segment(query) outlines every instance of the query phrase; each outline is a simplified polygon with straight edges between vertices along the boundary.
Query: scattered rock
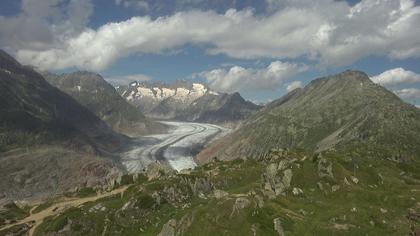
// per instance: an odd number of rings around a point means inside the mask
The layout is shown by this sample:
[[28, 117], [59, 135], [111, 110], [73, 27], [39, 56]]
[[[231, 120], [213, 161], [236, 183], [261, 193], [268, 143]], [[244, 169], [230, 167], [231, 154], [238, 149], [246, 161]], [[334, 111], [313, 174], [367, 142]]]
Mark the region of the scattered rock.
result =
[[355, 227], [352, 225], [346, 224], [342, 224], [334, 223], [333, 226], [333, 228], [337, 230], [346, 231], [350, 229], [350, 227]]
[[284, 230], [282, 226], [281, 219], [279, 218], [275, 218], [273, 221], [274, 225], [274, 229], [278, 234], [280, 236], [285, 236], [285, 234]]
[[321, 182], [317, 182], [317, 186], [319, 189], [319, 190], [323, 191], [324, 189], [323, 184]]
[[146, 175], [149, 181], [150, 180], [157, 179], [162, 177], [166, 175], [169, 175], [175, 173], [175, 171], [169, 167], [165, 165], [163, 165], [159, 163], [152, 163], [148, 165], [146, 169]]
[[350, 176], [350, 177], [353, 182], [353, 183], [358, 184], [359, 183], [359, 179], [353, 176]]
[[384, 184], [384, 178], [381, 173], [378, 173], [379, 179], [380, 177], [379, 184], [383, 185], [381, 184]]
[[298, 196], [299, 195], [303, 195], [303, 193], [304, 193], [302, 189], [295, 187], [294, 187], [292, 191], [293, 195]]
[[319, 154], [318, 157], [318, 174], [320, 178], [326, 177], [333, 178], [334, 178], [332, 170], [332, 163], [326, 159], [321, 156], [323, 155]]
[[232, 217], [233, 215], [237, 213], [241, 210], [245, 208], [249, 207], [250, 203], [250, 202], [247, 198], [241, 197], [240, 197], [235, 200], [235, 204], [233, 206], [232, 212], [230, 216]]
[[380, 208], [381, 213], [385, 214], [386, 212], [387, 214], [388, 210], [383, 208]]
[[304, 216], [306, 216], [308, 213], [304, 210], [303, 209], [299, 209], [299, 211], [298, 212]]
[[333, 185], [331, 188], [332, 192], [335, 192], [339, 190], [340, 188], [340, 186], [338, 185]]
[[159, 206], [161, 203], [161, 197], [159, 193], [155, 191], [152, 195], [152, 197], [154, 200], [157, 206]]
[[89, 212], [97, 212], [102, 211], [102, 212], [107, 210], [106, 206], [105, 208], [100, 202], [99, 204], [97, 204], [89, 209]]
[[68, 218], [66, 219], [67, 221], [66, 225], [57, 233], [63, 233], [71, 231], [72, 221], [72, 220]]
[[263, 208], [264, 206], [264, 198], [262, 196], [258, 195], [256, 195], [255, 198], [256, 202], [256, 206], [259, 208]]
[[229, 194], [226, 192], [222, 190], [215, 189], [213, 192], [215, 198], [218, 199], [224, 198], [228, 196]]
[[199, 198], [203, 199], [207, 199], [206, 195], [204, 193], [200, 192], [198, 195]]
[[[133, 202], [129, 201], [125, 203], [121, 209], [123, 211], [124, 211], [131, 207], [132, 203]], [[93, 209], [91, 207], [91, 209], [89, 211]]]
[[163, 226], [161, 232], [156, 236], [175, 236], [176, 230], [177, 221], [175, 219], [171, 219]]
[[344, 184], [349, 185], [350, 185], [350, 182], [348, 181], [346, 177], [344, 177]]
[[257, 225], [253, 224], [251, 227], [251, 231], [253, 234], [253, 236], [257, 236], [257, 229], [258, 229]]

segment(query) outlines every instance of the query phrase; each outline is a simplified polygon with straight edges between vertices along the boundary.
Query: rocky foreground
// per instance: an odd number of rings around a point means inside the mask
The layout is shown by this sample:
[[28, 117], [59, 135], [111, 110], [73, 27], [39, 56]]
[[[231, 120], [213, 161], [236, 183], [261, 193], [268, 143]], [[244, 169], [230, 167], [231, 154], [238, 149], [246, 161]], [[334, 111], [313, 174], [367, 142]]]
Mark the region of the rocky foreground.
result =
[[[178, 174], [160, 165], [152, 165], [145, 175], [124, 176], [116, 186], [129, 185], [128, 189], [121, 195], [110, 196], [67, 209], [58, 209], [56, 215], [45, 218], [43, 223], [33, 230], [35, 235], [282, 235], [404, 235], [413, 234], [420, 229], [420, 185], [420, 162], [404, 163], [372, 157], [366, 158], [332, 151], [311, 155], [301, 151], [281, 150], [273, 150], [259, 160], [244, 160], [240, 159], [229, 162], [213, 161], [194, 170]], [[7, 224], [25, 217], [25, 211], [30, 208], [10, 207], [1, 211], [1, 224]], [[0, 235], [17, 235], [30, 229], [31, 224], [22, 224], [0, 232]], [[96, 193], [83, 190], [82, 194], [89, 196]]]

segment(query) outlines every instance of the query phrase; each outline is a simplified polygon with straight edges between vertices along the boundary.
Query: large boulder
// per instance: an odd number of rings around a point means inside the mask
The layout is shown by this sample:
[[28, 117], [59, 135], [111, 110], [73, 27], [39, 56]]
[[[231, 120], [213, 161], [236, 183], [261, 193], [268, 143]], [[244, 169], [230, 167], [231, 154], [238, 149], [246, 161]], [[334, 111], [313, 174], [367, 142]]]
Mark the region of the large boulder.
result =
[[274, 229], [278, 234], [280, 236], [285, 236], [285, 234], [284, 230], [282, 226], [281, 219], [279, 218], [275, 218], [273, 221], [274, 225]]
[[318, 174], [320, 178], [324, 178], [325, 177], [330, 178], [334, 178], [334, 176], [332, 170], [332, 163], [325, 158], [320, 154], [319, 153], [318, 160]]
[[292, 161], [286, 159], [282, 159], [279, 163], [271, 163], [267, 165], [264, 172], [262, 176], [263, 180], [263, 188], [264, 194], [270, 198], [274, 198], [280, 195], [285, 195], [287, 191], [290, 187], [293, 174], [291, 167]]

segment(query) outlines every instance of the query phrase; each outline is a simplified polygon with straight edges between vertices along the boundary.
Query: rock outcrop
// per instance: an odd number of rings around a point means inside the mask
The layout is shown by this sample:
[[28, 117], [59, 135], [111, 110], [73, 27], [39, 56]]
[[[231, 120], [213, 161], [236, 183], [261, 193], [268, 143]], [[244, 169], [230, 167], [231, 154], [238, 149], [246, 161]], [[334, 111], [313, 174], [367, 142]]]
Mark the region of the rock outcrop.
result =
[[[274, 198], [281, 195], [285, 195], [290, 188], [293, 175], [292, 166], [294, 160], [282, 159], [282, 160], [269, 163], [266, 167], [264, 173], [262, 174], [263, 186], [264, 195], [268, 196], [270, 198]], [[274, 154], [274, 161], [278, 155]]]
[[167, 223], [165, 223], [161, 231], [158, 235], [159, 236], [180, 236], [185, 235], [186, 230], [190, 227], [194, 219], [194, 215], [192, 214], [188, 214], [184, 216], [179, 220], [174, 219], [170, 219]]
[[273, 221], [274, 225], [274, 229], [278, 234], [280, 236], [285, 236], [285, 233], [283, 228], [282, 223], [280, 218], [275, 218]]

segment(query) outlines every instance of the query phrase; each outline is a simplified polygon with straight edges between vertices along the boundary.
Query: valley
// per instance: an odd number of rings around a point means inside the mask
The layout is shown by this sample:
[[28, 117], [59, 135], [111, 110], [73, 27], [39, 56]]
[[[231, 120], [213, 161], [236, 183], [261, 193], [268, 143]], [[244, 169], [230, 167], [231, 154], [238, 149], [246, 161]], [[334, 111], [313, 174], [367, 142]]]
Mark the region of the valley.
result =
[[164, 1], [142, 0], [0, 0], [0, 236], [313, 236], [341, 235], [348, 236], [420, 236], [420, 0], [222, 0], [182, 0]]
[[143, 172], [150, 163], [157, 162], [163, 163], [178, 171], [189, 168], [193, 168], [197, 165], [194, 159], [194, 155], [206, 144], [217, 136], [221, 136], [229, 132], [229, 129], [217, 125], [202, 123], [200, 123], [167, 121], [162, 123], [170, 127], [169, 133], [163, 134], [159, 134], [144, 136], [137, 138], [136, 144], [133, 148], [122, 155], [122, 162], [129, 173], [134, 173]]

